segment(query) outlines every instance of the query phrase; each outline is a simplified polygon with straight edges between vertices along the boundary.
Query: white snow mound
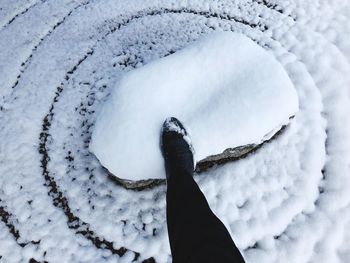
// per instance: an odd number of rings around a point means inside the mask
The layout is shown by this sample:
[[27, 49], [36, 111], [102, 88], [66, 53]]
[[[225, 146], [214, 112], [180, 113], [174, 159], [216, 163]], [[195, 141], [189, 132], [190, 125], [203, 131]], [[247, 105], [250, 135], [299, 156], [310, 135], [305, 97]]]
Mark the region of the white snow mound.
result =
[[90, 150], [109, 171], [120, 178], [134, 180], [165, 177], [164, 166], [159, 144], [161, 126], [166, 118], [172, 116], [177, 117], [189, 131], [197, 160], [201, 160], [208, 156], [221, 153], [228, 148], [261, 142], [265, 136], [288, 122], [290, 117], [298, 111], [298, 96], [287, 74], [275, 58], [258, 45], [243, 35], [229, 32], [212, 34], [180, 51], [127, 73], [117, 84], [101, 110], [93, 131]]

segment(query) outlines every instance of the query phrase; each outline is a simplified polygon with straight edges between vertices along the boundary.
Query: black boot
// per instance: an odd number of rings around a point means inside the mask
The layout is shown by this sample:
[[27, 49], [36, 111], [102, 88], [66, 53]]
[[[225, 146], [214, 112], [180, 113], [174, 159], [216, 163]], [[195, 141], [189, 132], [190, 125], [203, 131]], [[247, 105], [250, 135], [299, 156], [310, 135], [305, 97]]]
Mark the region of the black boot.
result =
[[192, 176], [194, 169], [194, 164], [192, 148], [189, 137], [186, 130], [179, 120], [173, 117], [166, 119], [163, 125], [161, 136], [161, 149], [165, 162], [166, 176], [168, 181], [171, 176], [177, 176], [172, 174], [175, 172], [178, 174], [181, 173], [189, 174]]
[[194, 163], [191, 145], [189, 141], [188, 135], [183, 125], [175, 118], [169, 118], [164, 122], [161, 137], [161, 147], [164, 158], [167, 178], [167, 221], [170, 246], [174, 263], [210, 263], [214, 262], [227, 263], [240, 263], [244, 261], [223, 223], [217, 218], [211, 210], [207, 201], [193, 178]]

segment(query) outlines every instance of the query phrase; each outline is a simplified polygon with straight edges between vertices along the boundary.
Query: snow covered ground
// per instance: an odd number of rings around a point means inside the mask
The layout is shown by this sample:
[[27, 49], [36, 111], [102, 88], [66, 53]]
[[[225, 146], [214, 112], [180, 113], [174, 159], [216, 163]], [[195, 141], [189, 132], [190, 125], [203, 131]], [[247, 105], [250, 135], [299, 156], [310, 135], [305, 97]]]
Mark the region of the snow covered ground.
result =
[[115, 82], [126, 72], [172, 53], [213, 31], [230, 31], [243, 33], [275, 56], [287, 72], [298, 92], [300, 111], [284, 134], [244, 159], [218, 167], [196, 177], [213, 210], [226, 224], [247, 262], [350, 262], [350, 256], [350, 103], [350, 3], [346, 0], [280, 0], [195, 1], [113, 0], [2, 0], [0, 7], [0, 262], [171, 262], [165, 218], [165, 185], [143, 192], [127, 191], [110, 180], [95, 158], [88, 151], [92, 128], [96, 118], [96, 110], [104, 102]]

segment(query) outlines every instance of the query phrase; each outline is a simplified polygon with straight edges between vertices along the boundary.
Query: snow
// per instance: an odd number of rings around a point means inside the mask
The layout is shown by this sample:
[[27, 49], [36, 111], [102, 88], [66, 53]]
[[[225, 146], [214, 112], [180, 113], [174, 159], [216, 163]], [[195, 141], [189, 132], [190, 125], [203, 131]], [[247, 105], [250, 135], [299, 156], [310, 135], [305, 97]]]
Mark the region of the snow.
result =
[[180, 119], [188, 127], [197, 160], [201, 160], [208, 156], [221, 153], [226, 149], [244, 145], [261, 143], [266, 135], [288, 123], [290, 117], [295, 115], [298, 110], [298, 98], [292, 83], [281, 65], [267, 52], [244, 35], [230, 32], [212, 34], [173, 54], [150, 63], [126, 74], [113, 89], [109, 99], [105, 103], [97, 118], [90, 145], [90, 149], [108, 170], [119, 177], [130, 180], [139, 180], [153, 178], [165, 178], [164, 164], [159, 146], [160, 128], [167, 117], [174, 116]]
[[[279, 62], [287, 73], [297, 92], [299, 100], [299, 112], [281, 135], [244, 159], [213, 168], [195, 178], [214, 212], [222, 219], [247, 262], [274, 263], [286, 261], [298, 263], [319, 262], [350, 263], [350, 164], [350, 65], [350, 1], [274, 0], [261, 1], [193, 0], [186, 1], [116, 0], [5, 0], [0, 2], [0, 245], [0, 262], [29, 262], [32, 258], [39, 262], [62, 263], [67, 262], [132, 262], [137, 254], [136, 263], [152, 257], [157, 263], [171, 262], [166, 223], [166, 189], [163, 185], [144, 191], [128, 191], [113, 182], [88, 148], [97, 114], [119, 80], [127, 73], [179, 50], [214, 32], [226, 31], [244, 34], [264, 49]], [[91, 242], [91, 238], [110, 242], [113, 248]], [[59, 197], [65, 197], [63, 204], [69, 205], [70, 213], [63, 207]], [[122, 247], [129, 251], [123, 254], [114, 251]], [[94, 236], [86, 236], [86, 226]]]

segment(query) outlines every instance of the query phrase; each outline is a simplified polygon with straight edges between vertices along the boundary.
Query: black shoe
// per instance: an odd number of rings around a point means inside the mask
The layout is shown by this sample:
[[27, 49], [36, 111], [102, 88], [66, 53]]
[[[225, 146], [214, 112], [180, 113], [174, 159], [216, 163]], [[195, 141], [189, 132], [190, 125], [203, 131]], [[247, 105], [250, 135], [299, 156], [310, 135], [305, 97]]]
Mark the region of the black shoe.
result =
[[161, 137], [161, 149], [165, 162], [166, 176], [168, 180], [173, 174], [180, 173], [187, 173], [192, 175], [194, 170], [194, 164], [192, 148], [189, 137], [186, 130], [179, 120], [173, 117], [166, 119], [163, 125]]

